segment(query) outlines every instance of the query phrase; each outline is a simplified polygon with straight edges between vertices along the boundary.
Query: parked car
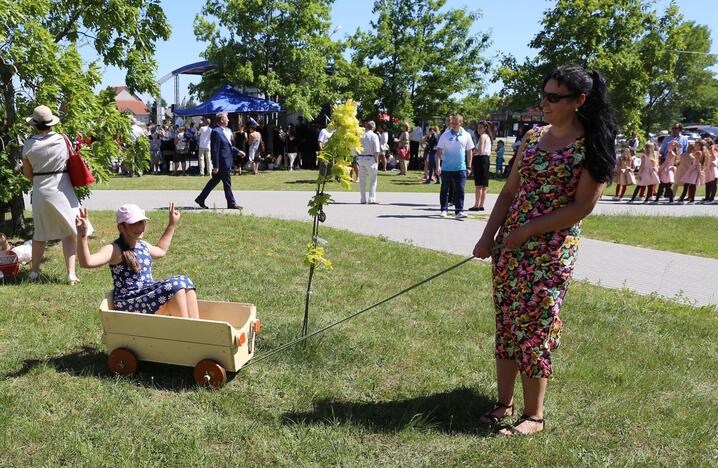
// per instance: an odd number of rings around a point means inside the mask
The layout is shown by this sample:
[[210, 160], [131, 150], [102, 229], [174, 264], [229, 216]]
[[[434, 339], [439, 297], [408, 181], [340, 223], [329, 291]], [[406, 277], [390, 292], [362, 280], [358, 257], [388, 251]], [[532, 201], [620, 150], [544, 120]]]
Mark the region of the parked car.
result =
[[689, 133], [693, 133], [698, 134], [700, 138], [711, 138], [718, 141], [718, 126], [700, 125], [690, 125], [685, 127], [684, 128], [684, 134]]
[[693, 144], [695, 141], [700, 140], [703, 138], [700, 133], [696, 132], [687, 131], [683, 130], [682, 135], [686, 136], [688, 140], [688, 144]]

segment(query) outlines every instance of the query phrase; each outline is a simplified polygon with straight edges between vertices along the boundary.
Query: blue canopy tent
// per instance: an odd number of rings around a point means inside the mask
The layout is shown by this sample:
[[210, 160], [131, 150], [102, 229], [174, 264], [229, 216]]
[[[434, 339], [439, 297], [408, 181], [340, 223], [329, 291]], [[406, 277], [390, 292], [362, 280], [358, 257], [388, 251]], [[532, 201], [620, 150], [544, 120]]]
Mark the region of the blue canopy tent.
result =
[[280, 104], [270, 100], [245, 95], [241, 94], [230, 85], [226, 84], [221, 88], [205, 102], [195, 107], [187, 109], [175, 109], [174, 114], [182, 116], [211, 115], [219, 112], [236, 113], [264, 113], [279, 112], [283, 110]]

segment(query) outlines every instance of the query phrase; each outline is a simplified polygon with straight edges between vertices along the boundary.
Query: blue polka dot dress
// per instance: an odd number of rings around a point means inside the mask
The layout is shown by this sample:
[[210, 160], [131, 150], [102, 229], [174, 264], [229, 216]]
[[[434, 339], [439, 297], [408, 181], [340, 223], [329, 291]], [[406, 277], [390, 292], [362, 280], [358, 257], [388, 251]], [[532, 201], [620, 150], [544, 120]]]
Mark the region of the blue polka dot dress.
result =
[[124, 262], [110, 266], [114, 288], [114, 302], [116, 310], [153, 314], [161, 307], [170, 300], [173, 295], [181, 289], [196, 289], [194, 283], [186, 275], [177, 275], [158, 282], [153, 279], [151, 270], [153, 261], [146, 242], [138, 241], [133, 251], [141, 268], [140, 272], [136, 272]]

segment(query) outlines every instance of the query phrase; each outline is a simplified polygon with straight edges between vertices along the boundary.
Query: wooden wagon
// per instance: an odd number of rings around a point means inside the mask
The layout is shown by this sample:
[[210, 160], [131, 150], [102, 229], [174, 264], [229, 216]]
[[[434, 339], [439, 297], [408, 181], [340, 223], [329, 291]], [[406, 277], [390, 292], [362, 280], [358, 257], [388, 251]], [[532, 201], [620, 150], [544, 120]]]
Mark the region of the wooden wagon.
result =
[[125, 376], [136, 372], [139, 360], [194, 367], [194, 378], [198, 385], [219, 388], [227, 382], [227, 372], [236, 372], [253, 356], [256, 334], [261, 328], [261, 323], [256, 317], [256, 308], [253, 304], [211, 301], [198, 301], [200, 319], [192, 319], [113, 310], [112, 292], [100, 304], [100, 314], [104, 332], [102, 339], [109, 353], [108, 366], [114, 372]]

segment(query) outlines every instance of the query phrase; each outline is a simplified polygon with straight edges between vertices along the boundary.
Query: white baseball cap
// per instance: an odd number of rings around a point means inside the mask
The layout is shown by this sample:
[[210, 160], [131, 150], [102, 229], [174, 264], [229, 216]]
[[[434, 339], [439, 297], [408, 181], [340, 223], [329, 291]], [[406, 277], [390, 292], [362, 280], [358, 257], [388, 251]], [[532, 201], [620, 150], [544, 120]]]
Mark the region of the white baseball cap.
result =
[[150, 220], [145, 216], [145, 211], [135, 204], [126, 204], [118, 208], [116, 212], [116, 220], [118, 224], [122, 223], [133, 224], [143, 220]]

